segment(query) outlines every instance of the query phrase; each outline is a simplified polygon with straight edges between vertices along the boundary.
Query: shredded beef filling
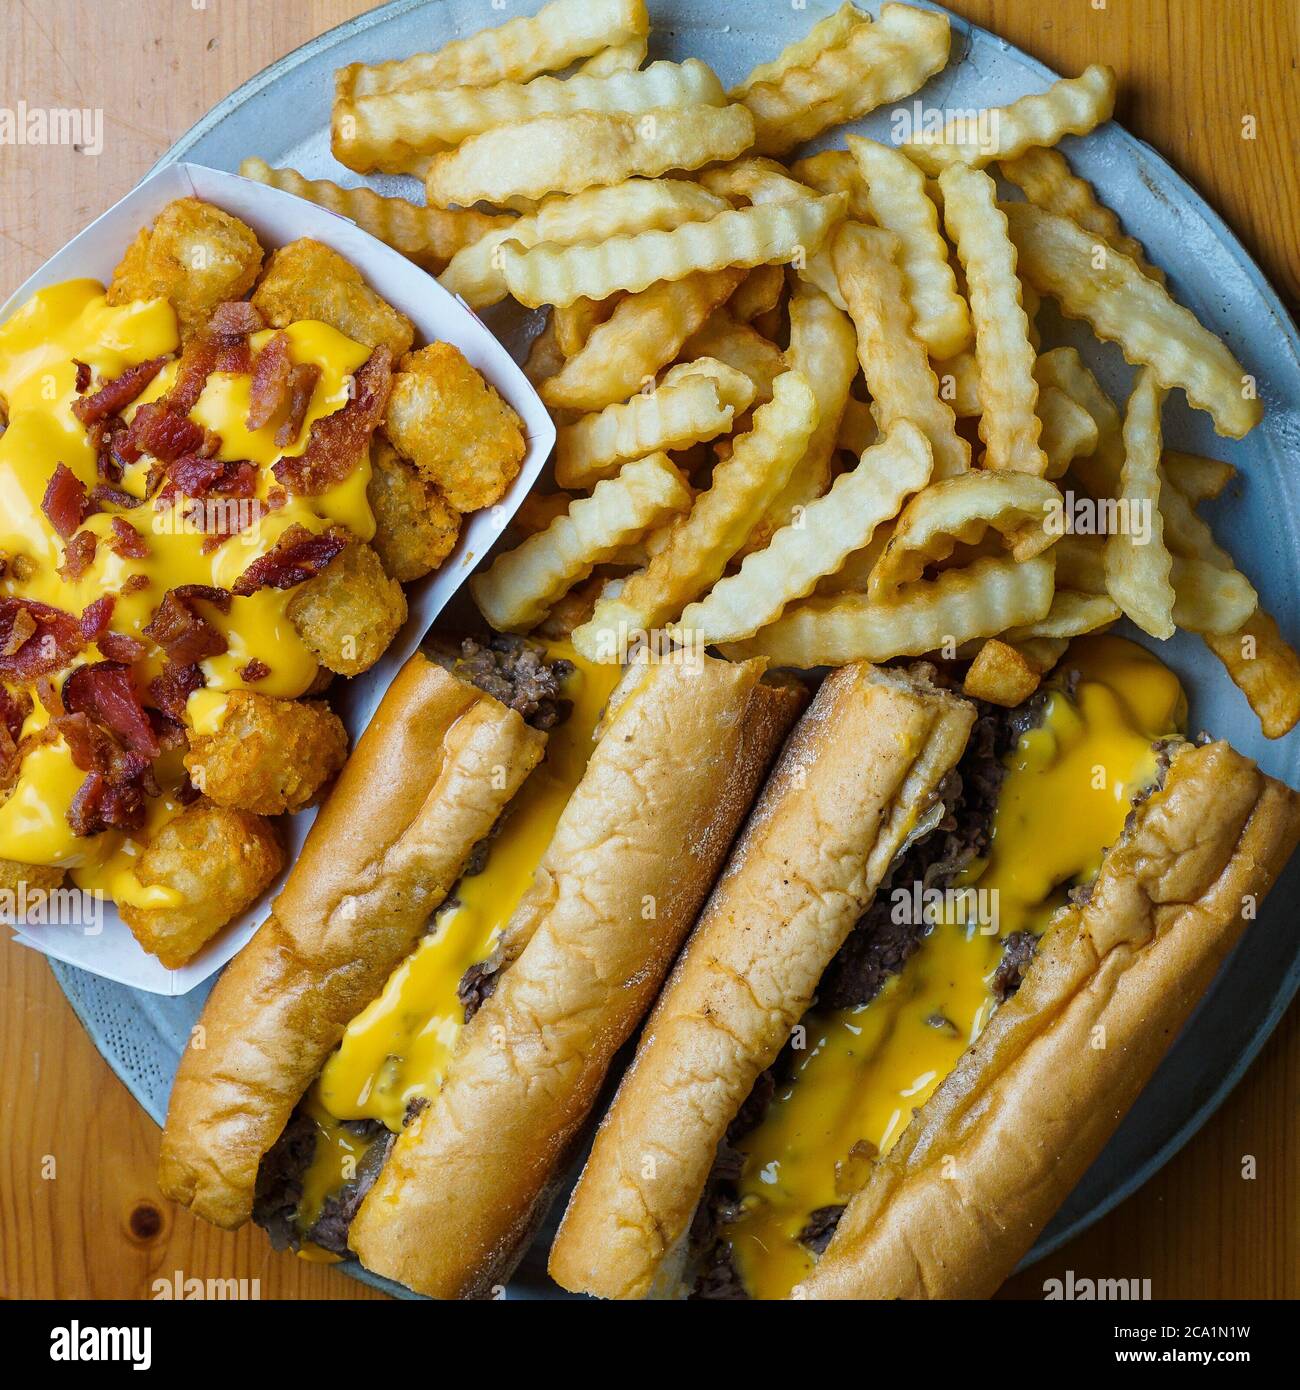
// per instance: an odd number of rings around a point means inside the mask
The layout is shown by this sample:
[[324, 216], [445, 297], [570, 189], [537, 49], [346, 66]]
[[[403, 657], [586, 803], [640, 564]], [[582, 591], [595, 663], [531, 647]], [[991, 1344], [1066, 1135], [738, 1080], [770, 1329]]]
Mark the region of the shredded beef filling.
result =
[[[994, 810], [1005, 772], [1004, 758], [1020, 734], [1042, 722], [1047, 696], [1041, 692], [1013, 711], [982, 704], [962, 759], [935, 794], [945, 813], [934, 830], [905, 848], [891, 868], [875, 898], [824, 973], [815, 1003], [820, 1009], [848, 1009], [870, 1002], [916, 951], [930, 927], [925, 921], [894, 922], [891, 889], [919, 884], [923, 890], [947, 888], [965, 866], [987, 852]], [[737, 1215], [737, 1186], [743, 1157], [734, 1146], [762, 1121], [779, 1080], [791, 1077], [797, 1058], [788, 1046], [762, 1077], [733, 1122], [720, 1149], [692, 1230], [693, 1248], [706, 1251], [692, 1296], [707, 1299], [739, 1299], [747, 1297], [724, 1235], [727, 1223]], [[844, 1207], [838, 1204], [813, 1211], [799, 1239], [812, 1253], [820, 1255], [829, 1243]], [[1023, 953], [1025, 945], [1007, 940], [1008, 953]]]
[[[343, 1127], [359, 1138], [372, 1140], [358, 1165], [355, 1178], [326, 1197], [313, 1224], [304, 1231], [298, 1217], [306, 1176], [315, 1156], [319, 1133], [315, 1122], [301, 1107], [294, 1112], [281, 1135], [263, 1159], [258, 1171], [252, 1220], [266, 1230], [275, 1249], [299, 1249], [306, 1241], [349, 1259], [348, 1232], [359, 1207], [377, 1179], [398, 1136], [376, 1120], [343, 1121]], [[415, 1098], [407, 1108], [403, 1123], [408, 1126], [428, 1102]]]
[[434, 656], [449, 670], [518, 712], [532, 727], [548, 731], [564, 719], [567, 711], [560, 693], [564, 681], [573, 671], [572, 663], [562, 660], [548, 663], [541, 648], [516, 635], [495, 634], [484, 643], [468, 637], [462, 641], [458, 657]]

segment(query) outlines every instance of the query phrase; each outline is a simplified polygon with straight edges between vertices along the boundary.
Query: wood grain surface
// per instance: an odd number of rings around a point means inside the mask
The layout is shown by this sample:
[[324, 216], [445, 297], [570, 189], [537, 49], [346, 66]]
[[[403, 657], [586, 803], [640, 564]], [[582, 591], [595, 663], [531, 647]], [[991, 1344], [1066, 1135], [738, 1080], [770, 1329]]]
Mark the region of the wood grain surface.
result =
[[[154, 1280], [175, 1276], [256, 1279], [261, 1298], [380, 1298], [336, 1271], [273, 1253], [260, 1231], [217, 1232], [161, 1199], [153, 1177], [159, 1134], [84, 1035], [42, 958], [4, 940], [0, 953], [0, 1297], [149, 1298]], [[104, 148], [96, 157], [65, 147], [0, 147], [0, 298], [140, 178], [174, 140], [231, 90], [285, 52], [371, 6], [353, 0], [5, 0], [0, 48], [0, 104], [103, 109]], [[949, 6], [1066, 74], [1103, 60], [1120, 74], [1119, 121], [1165, 154], [1227, 220], [1294, 311], [1300, 304], [1300, 69], [1300, 5], [1291, 0], [951, 0]], [[1222, 1111], [1172, 1163], [1090, 1232], [1008, 1284], [1004, 1296], [1042, 1298], [1044, 1280], [1073, 1269], [1077, 1277], [1150, 1277], [1154, 1297], [1300, 1297], [1300, 1169], [1287, 1157], [1300, 1151], [1300, 1014], [1295, 1006]], [[484, 1], [484, 24], [502, 18]]]

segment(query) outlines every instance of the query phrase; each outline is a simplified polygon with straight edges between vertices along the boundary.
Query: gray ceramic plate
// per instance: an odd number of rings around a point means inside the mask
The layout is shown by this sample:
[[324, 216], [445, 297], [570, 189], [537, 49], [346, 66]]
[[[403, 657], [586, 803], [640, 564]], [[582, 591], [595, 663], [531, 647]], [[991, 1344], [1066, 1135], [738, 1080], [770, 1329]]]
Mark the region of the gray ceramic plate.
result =
[[[1112, 123], [1084, 141], [1067, 141], [1072, 160], [1171, 276], [1174, 293], [1225, 339], [1261, 385], [1267, 421], [1240, 444], [1219, 440], [1178, 395], [1165, 412], [1170, 444], [1227, 458], [1241, 468], [1241, 478], [1214, 507], [1215, 529], [1234, 552], [1293, 642], [1299, 636], [1292, 597], [1300, 588], [1300, 491], [1290, 481], [1300, 442], [1300, 337], [1279, 300], [1228, 228], [1156, 152]], [[1119, 1132], [1046, 1231], [1029, 1259], [1047, 1254], [1112, 1209], [1163, 1165], [1213, 1113], [1268, 1038], [1300, 983], [1300, 962], [1291, 915], [1300, 881], [1299, 864], [1293, 866]], [[490, 16], [481, 0], [397, 0], [314, 40], [250, 80], [183, 137], [167, 155], [233, 171], [248, 154], [344, 182], [357, 181], [329, 158], [327, 133], [333, 68], [343, 62], [406, 55], [478, 29]], [[76, 1012], [111, 1065], [152, 1117], [161, 1122], [182, 1042], [201, 1007], [206, 988], [176, 1000], [141, 994], [55, 963], [54, 970]], [[797, 11], [785, 0], [649, 0], [655, 22], [651, 57], [702, 57], [729, 84], [801, 32], [834, 5], [818, 0]], [[1193, 726], [1212, 729], [1291, 784], [1300, 783], [1300, 733], [1270, 745], [1243, 700], [1199, 642], [1182, 634], [1159, 649], [1192, 691]], [[964, 108], [1001, 103], [1045, 85], [1057, 75], [985, 31], [955, 20], [953, 62], [917, 96], [928, 105]], [[1048, 342], [1075, 342], [1122, 400], [1130, 372], [1117, 354], [1045, 312], [1041, 321]], [[558, 1294], [544, 1275], [544, 1246], [538, 1242], [510, 1290], [523, 1298]], [[887, 112], [859, 124], [863, 132], [887, 139]], [[511, 12], [536, 10], [541, 0], [521, 0]], [[519, 324], [499, 325], [508, 340], [517, 338]], [[832, 132], [823, 144], [841, 143], [841, 132]]]

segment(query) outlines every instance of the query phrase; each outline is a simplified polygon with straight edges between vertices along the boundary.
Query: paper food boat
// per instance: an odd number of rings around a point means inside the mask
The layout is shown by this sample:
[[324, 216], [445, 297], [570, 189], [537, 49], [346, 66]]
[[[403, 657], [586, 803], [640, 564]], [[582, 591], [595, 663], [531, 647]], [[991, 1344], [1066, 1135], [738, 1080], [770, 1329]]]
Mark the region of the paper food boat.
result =
[[[279, 190], [201, 165], [178, 163], [154, 173], [67, 244], [20, 287], [0, 309], [2, 323], [39, 288], [74, 278], [92, 278], [106, 284], [132, 237], [174, 199], [192, 195], [214, 203], [253, 227], [266, 251], [305, 236], [320, 240], [348, 259], [380, 296], [412, 320], [419, 342], [446, 341], [458, 347], [521, 417], [528, 446], [520, 473], [500, 504], [466, 517], [456, 549], [436, 572], [406, 587], [409, 619], [381, 660], [365, 674], [340, 684], [333, 703], [355, 743], [400, 667], [416, 649], [431, 624], [502, 531], [533, 484], [555, 442], [555, 428], [535, 391], [504, 347], [469, 309], [425, 272], [345, 218]], [[170, 971], [140, 947], [110, 901], [99, 904], [99, 921], [92, 925], [59, 924], [16, 928], [15, 941], [105, 978], [158, 994], [185, 994], [221, 968], [249, 939], [281, 885], [277, 882], [251, 911], [228, 926], [182, 969]], [[294, 862], [315, 814], [312, 809], [282, 820], [290, 865]]]

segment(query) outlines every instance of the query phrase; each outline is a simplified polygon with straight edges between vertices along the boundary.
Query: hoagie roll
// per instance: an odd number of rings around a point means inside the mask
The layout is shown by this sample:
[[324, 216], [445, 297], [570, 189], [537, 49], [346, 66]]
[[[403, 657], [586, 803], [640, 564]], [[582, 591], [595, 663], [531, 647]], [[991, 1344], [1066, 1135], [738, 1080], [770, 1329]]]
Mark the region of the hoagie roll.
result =
[[[552, 1250], [550, 1271], [567, 1287], [607, 1296], [800, 1297], [976, 1296], [991, 1293], [1012, 1269], [1118, 1124], [1240, 932], [1243, 915], [1286, 863], [1300, 827], [1295, 796], [1223, 745], [1195, 749], [1179, 736], [1186, 709], [1177, 680], [1154, 657], [1117, 638], [1077, 642], [1044, 692], [1014, 712], [981, 707], [937, 827], [912, 839], [890, 867], [875, 900], [831, 950], [806, 924], [821, 907], [817, 837], [787, 846], [802, 914], [781, 898], [762, 908], [772, 867], [743, 840], [655, 1012], [599, 1135]], [[816, 999], [784, 1045], [740, 1026], [754, 1004], [729, 984], [752, 939], [781, 941], [748, 976], [761, 1004], [820, 974], [805, 996]], [[728, 894], [748, 905], [744, 917], [714, 910]], [[775, 805], [798, 804], [791, 789]]]
[[1285, 865], [1300, 834], [1300, 798], [1222, 742], [1203, 747], [1181, 746], [1160, 789], [1138, 808], [1132, 826], [1106, 856], [1089, 900], [1064, 909], [1048, 930], [1018, 992], [1004, 1005], [847, 1207], [825, 1254], [794, 1294], [806, 1298], [975, 1298], [993, 1295], [1094, 1160], [1148, 1081], [1242, 932], [1246, 919]]
[[270, 916], [218, 980], [183, 1058], [172, 1091], [160, 1160], [160, 1182], [163, 1192], [219, 1226], [236, 1227], [251, 1215], [258, 1167], [351, 1019], [373, 999], [455, 881], [475, 844], [488, 834], [503, 808], [542, 757], [547, 735], [528, 726], [519, 714], [418, 654], [402, 669], [356, 748], [316, 821]]
[[732, 664], [697, 655], [682, 662], [635, 668], [614, 699], [584, 777], [565, 807], [535, 877], [500, 938], [507, 964], [494, 991], [465, 1027], [439, 1089], [403, 1131], [351, 1225], [348, 1242], [367, 1267], [437, 1297], [480, 1294], [505, 1275], [537, 1219], [554, 1179], [597, 1094], [613, 1056], [640, 1020], [691, 924], [779, 743], [803, 702], [795, 687], [763, 684], [761, 662]]
[[971, 705], [936, 688], [925, 678], [856, 663], [829, 675], [786, 748], [643, 1035], [638, 1056], [599, 1135], [552, 1252], [549, 1270], [563, 1286], [609, 1297], [641, 1296], [679, 1276], [676, 1261], [719, 1143], [759, 1074], [769, 1066], [810, 1002], [822, 972], [867, 904], [906, 839], [939, 805], [940, 786], [961, 755], [975, 714]]

